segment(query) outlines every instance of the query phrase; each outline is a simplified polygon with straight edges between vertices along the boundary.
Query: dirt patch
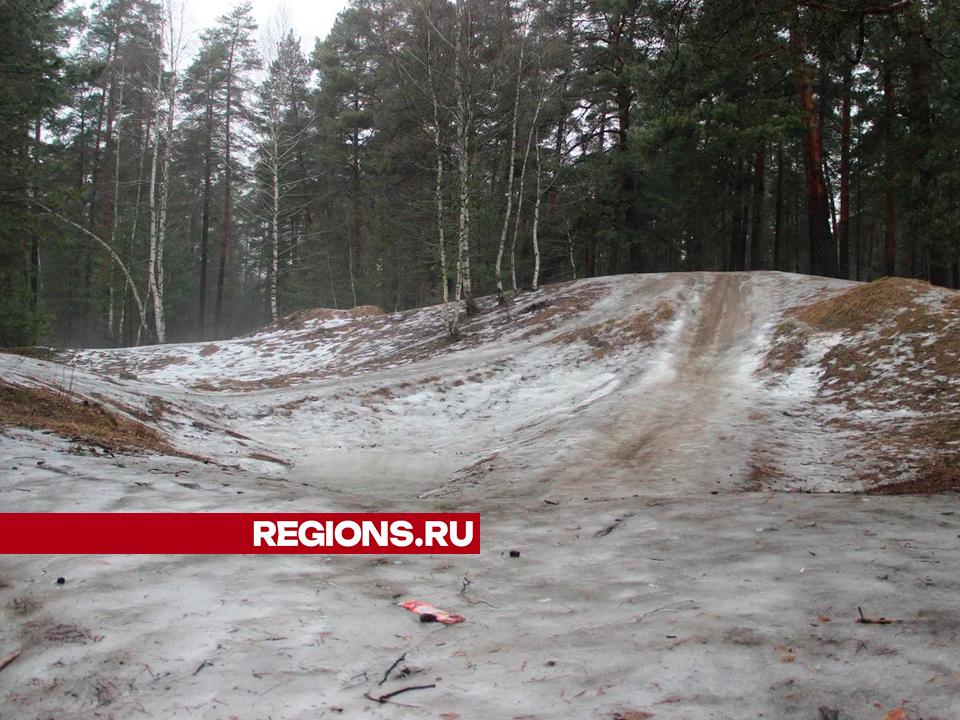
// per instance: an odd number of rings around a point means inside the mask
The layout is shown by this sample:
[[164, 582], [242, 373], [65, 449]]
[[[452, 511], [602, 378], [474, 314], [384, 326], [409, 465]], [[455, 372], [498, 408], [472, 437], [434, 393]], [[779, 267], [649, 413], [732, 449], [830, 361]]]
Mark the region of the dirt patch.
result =
[[751, 463], [748, 475], [742, 489], [747, 492], [755, 492], [762, 491], [772, 483], [783, 478], [785, 474], [773, 464], [757, 461]]
[[192, 389], [207, 391], [233, 391], [240, 392], [263, 389], [272, 389], [289, 387], [310, 379], [326, 376], [324, 373], [313, 373], [299, 372], [256, 380], [225, 379], [216, 384], [207, 380], [203, 380], [189, 384]]
[[947, 460], [940, 458], [927, 462], [922, 465], [913, 479], [906, 481], [877, 485], [868, 490], [868, 494], [887, 495], [928, 494], [951, 492], [960, 492], [960, 458], [955, 455]]
[[51, 361], [57, 361], [63, 353], [53, 348], [36, 346], [28, 346], [26, 347], [11, 347], [3, 348], [0, 352], [18, 355], [40, 360]]
[[27, 616], [33, 614], [43, 606], [38, 600], [27, 597], [19, 597], [13, 599], [7, 604], [7, 608], [10, 613], [15, 616]]
[[839, 340], [820, 356], [819, 394], [821, 401], [859, 414], [849, 420], [837, 418], [830, 423], [863, 432], [863, 454], [875, 467], [858, 478], [874, 491], [886, 494], [941, 492], [957, 488], [960, 470], [960, 295], [916, 280], [885, 278], [787, 310], [764, 361], [764, 370], [773, 376], [788, 373], [802, 363], [816, 337], [839, 332]]
[[248, 455], [252, 459], [259, 460], [276, 464], [287, 467], [288, 467], [292, 464], [287, 461], [265, 453], [259, 452], [255, 452]]
[[147, 451], [169, 454], [177, 454], [174, 448], [155, 430], [132, 418], [125, 417], [101, 404], [78, 396], [70, 392], [17, 386], [0, 381], [0, 426], [15, 426], [52, 432], [74, 442], [93, 444], [113, 452], [135, 453]]
[[34, 641], [63, 644], [84, 644], [98, 642], [104, 638], [79, 625], [69, 623], [53, 623], [48, 620], [40, 620], [27, 623], [24, 627], [27, 636]]
[[590, 357], [596, 359], [638, 344], [649, 344], [662, 335], [667, 325], [676, 315], [675, 307], [662, 300], [650, 311], [642, 312], [623, 320], [613, 320], [595, 324], [559, 335], [551, 340], [551, 344], [568, 344], [576, 342], [582, 342], [593, 348]]
[[215, 344], [209, 344], [202, 349], [198, 354], [202, 357], [208, 357], [216, 353], [220, 350], [219, 346]]
[[528, 339], [556, 329], [566, 319], [589, 310], [604, 294], [606, 290], [603, 286], [575, 287], [568, 283], [562, 283], [551, 287], [551, 289], [563, 288], [566, 292], [548, 299], [532, 303], [519, 311], [513, 322], [514, 327], [527, 329], [521, 339]]

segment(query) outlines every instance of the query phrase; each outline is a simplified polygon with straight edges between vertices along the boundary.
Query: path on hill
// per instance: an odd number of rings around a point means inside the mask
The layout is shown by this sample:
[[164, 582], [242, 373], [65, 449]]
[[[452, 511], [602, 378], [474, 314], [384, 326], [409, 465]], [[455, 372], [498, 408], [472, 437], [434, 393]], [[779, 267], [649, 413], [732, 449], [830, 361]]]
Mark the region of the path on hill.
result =
[[[621, 368], [617, 389], [560, 429], [566, 443], [542, 474], [551, 478], [550, 493], [574, 494], [586, 484], [597, 494], [637, 493], [656, 496], [738, 491], [754, 487], [762, 481], [791, 478], [802, 485], [812, 477], [821, 490], [843, 487], [845, 440], [793, 412], [804, 398], [766, 386], [755, 372], [762, 359], [766, 339], [786, 309], [796, 304], [799, 293], [795, 284], [771, 281], [761, 273], [688, 273], [674, 276], [673, 283], [685, 287], [677, 296], [677, 319], [649, 357]], [[644, 297], [648, 289], [639, 285], [633, 293]]]

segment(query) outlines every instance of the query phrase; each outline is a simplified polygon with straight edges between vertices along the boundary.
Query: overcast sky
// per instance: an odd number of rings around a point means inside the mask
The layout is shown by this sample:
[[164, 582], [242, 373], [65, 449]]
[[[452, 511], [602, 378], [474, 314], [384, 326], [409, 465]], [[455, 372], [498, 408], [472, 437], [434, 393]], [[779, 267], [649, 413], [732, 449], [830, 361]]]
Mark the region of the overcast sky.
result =
[[[325, 38], [332, 26], [338, 13], [347, 7], [349, 0], [252, 0], [254, 18], [262, 28], [269, 26], [279, 13], [285, 12], [290, 26], [301, 39], [301, 47], [308, 56], [312, 52], [316, 38]], [[195, 51], [199, 42], [199, 34], [202, 30], [212, 26], [218, 17], [228, 12], [240, 2], [240, 0], [186, 0], [187, 30], [193, 33], [191, 51]], [[89, 7], [93, 0], [71, 0], [74, 4]]]
[[[303, 50], [308, 54], [312, 51], [315, 39], [325, 37], [331, 28], [338, 13], [348, 5], [348, 0], [252, 0], [254, 17], [261, 27], [265, 27], [279, 12], [286, 11], [292, 30], [301, 37]], [[217, 17], [227, 12], [237, 4], [239, 0], [186, 0], [192, 28], [198, 31], [210, 26], [214, 23]]]

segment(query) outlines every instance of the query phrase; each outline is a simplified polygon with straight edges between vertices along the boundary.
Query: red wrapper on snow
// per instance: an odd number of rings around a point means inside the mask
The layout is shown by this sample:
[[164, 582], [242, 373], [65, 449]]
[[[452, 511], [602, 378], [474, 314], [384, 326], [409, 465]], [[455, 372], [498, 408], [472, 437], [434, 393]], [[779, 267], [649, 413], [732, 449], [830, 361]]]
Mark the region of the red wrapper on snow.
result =
[[422, 619], [427, 618], [431, 618], [438, 622], [446, 624], [454, 624], [465, 621], [464, 617], [441, 610], [428, 603], [417, 601], [409, 601], [404, 603], [400, 603], [399, 606], [407, 609], [419, 615]]

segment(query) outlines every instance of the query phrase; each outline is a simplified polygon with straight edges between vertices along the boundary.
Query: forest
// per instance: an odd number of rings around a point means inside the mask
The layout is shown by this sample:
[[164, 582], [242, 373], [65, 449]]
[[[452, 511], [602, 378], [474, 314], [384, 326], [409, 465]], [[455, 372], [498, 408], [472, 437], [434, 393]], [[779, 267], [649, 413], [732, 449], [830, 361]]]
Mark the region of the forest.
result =
[[59, 0], [0, 0], [0, 346], [120, 346], [215, 339], [244, 334], [302, 308], [375, 305], [391, 311], [445, 302], [446, 332], [455, 337], [478, 296], [513, 294], [548, 283], [613, 274], [709, 270], [776, 270], [858, 280], [901, 275], [959, 288], [960, 4], [936, 0], [352, 0], [327, 37], [307, 48], [282, 16], [258, 28], [249, 2], [239, 2], [211, 27], [190, 32], [184, 0], [105, 0], [77, 6]]

